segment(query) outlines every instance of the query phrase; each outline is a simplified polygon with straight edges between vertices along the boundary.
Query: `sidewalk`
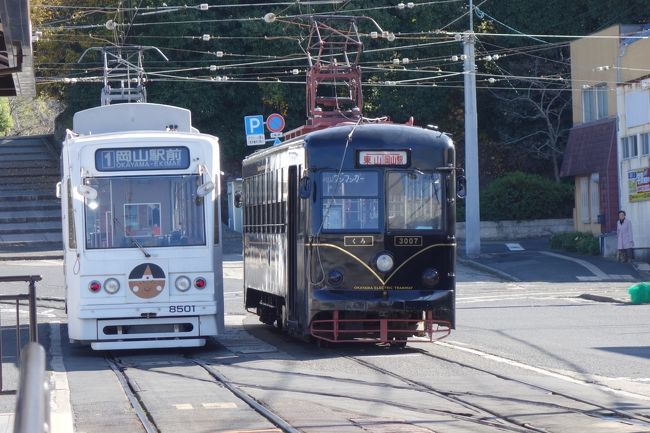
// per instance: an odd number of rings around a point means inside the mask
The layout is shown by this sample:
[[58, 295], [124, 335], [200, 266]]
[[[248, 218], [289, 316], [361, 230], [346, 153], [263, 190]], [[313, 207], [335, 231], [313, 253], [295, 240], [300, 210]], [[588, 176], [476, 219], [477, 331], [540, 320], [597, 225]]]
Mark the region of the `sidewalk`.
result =
[[[458, 258], [459, 262], [485, 272], [489, 272], [506, 281], [519, 282], [574, 283], [606, 282], [632, 284], [642, 281], [650, 281], [650, 266], [645, 262], [621, 263], [609, 258], [598, 256], [591, 256], [549, 249], [548, 238], [536, 238], [513, 241], [487, 241], [481, 243], [481, 253], [479, 257], [469, 259], [466, 255], [464, 242], [460, 242], [458, 248]], [[599, 295], [593, 295], [594, 299]]]

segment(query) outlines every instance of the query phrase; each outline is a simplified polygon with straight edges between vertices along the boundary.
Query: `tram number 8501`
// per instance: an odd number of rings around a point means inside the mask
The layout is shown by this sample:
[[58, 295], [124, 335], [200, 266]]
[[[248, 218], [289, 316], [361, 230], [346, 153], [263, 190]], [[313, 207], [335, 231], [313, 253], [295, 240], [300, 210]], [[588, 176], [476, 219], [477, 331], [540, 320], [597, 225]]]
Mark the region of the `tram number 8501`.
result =
[[172, 305], [170, 306], [169, 307], [169, 313], [177, 314], [182, 313], [194, 313], [195, 311], [195, 306], [193, 305]]

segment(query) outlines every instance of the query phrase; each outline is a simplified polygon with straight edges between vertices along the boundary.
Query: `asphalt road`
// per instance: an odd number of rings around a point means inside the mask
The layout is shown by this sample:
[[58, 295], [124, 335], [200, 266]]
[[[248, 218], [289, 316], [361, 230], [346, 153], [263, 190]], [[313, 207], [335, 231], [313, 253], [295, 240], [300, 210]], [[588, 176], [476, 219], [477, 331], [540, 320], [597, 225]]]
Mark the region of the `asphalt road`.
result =
[[[593, 301], [579, 297], [588, 292], [598, 293], [623, 292], [628, 282], [504, 282], [491, 275], [460, 265], [457, 303], [458, 329], [439, 344], [411, 344], [404, 350], [352, 345], [324, 348], [294, 340], [258, 322], [257, 318], [242, 311], [241, 262], [229, 261], [224, 265], [227, 332], [204, 349], [188, 351], [161, 350], [142, 352], [119, 352], [112, 355], [131, 383], [131, 388], [161, 432], [192, 432], [280, 431], [212, 378], [196, 361], [204, 362], [226, 379], [265, 405], [289, 423], [306, 432], [466, 432], [470, 431], [627, 432], [650, 431], [650, 405], [650, 377], [647, 366], [650, 355], [650, 335], [647, 324], [650, 306]], [[65, 367], [74, 424], [76, 432], [144, 431], [105, 355], [83, 347], [71, 347], [67, 341], [61, 303], [51, 302], [38, 308], [42, 341], [50, 351], [50, 369], [62, 373], [55, 361], [60, 358]], [[14, 272], [45, 275], [38, 294], [52, 298], [63, 297], [61, 263], [56, 261], [0, 263], [4, 275]], [[5, 413], [10, 412], [15, 395], [0, 394], [0, 405]], [[3, 357], [3, 366], [14, 366], [14, 360]], [[639, 416], [621, 421], [621, 414]]]

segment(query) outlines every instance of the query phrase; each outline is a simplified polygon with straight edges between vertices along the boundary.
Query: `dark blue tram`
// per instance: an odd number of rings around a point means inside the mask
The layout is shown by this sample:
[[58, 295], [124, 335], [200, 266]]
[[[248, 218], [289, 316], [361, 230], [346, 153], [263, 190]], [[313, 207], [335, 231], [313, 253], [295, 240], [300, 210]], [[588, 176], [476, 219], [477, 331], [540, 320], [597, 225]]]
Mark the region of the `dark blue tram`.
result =
[[262, 322], [279, 326], [298, 336], [336, 342], [365, 341], [402, 345], [414, 336], [429, 341], [435, 337], [448, 335], [455, 323], [455, 270], [456, 248], [455, 229], [456, 177], [454, 145], [449, 137], [437, 131], [404, 125], [386, 124], [341, 125], [313, 132], [252, 154], [243, 161], [243, 192], [240, 204], [244, 207], [244, 283], [246, 308], [257, 313]]

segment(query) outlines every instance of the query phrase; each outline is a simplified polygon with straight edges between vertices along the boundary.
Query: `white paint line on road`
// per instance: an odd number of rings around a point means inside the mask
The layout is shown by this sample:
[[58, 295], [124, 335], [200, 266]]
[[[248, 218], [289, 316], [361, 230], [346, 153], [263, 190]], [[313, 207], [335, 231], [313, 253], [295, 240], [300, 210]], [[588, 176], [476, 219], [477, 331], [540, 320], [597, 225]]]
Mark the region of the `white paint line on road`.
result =
[[608, 275], [596, 266], [584, 260], [555, 253], [546, 251], [540, 251], [540, 253], [553, 257], [559, 258], [565, 260], [571, 261], [580, 265], [584, 267], [597, 277], [601, 278], [603, 280], [608, 280]]
[[61, 322], [50, 322], [50, 346], [51, 366], [53, 370], [51, 373], [53, 388], [50, 396], [51, 408], [51, 431], [58, 433], [74, 433], [74, 427], [71, 402], [70, 401], [70, 391], [62, 355], [61, 334]]
[[524, 251], [525, 249], [518, 243], [505, 243], [505, 246], [511, 251]]
[[594, 387], [604, 391], [622, 395], [626, 397], [633, 398], [646, 401], [650, 401], [650, 396], [617, 389], [577, 378], [520, 362], [467, 347], [462, 347], [453, 341], [447, 342], [438, 341], [433, 344], [435, 344], [451, 349], [473, 354], [485, 359], [504, 364], [516, 367], [550, 377], [572, 383], [587, 386]]
[[206, 409], [236, 409], [237, 407], [236, 403], [232, 402], [213, 402], [209, 403], [202, 403], [202, 406]]
[[174, 404], [173, 406], [178, 410], [192, 410], [194, 409], [192, 405], [193, 404], [186, 403], [182, 403], [180, 404]]

